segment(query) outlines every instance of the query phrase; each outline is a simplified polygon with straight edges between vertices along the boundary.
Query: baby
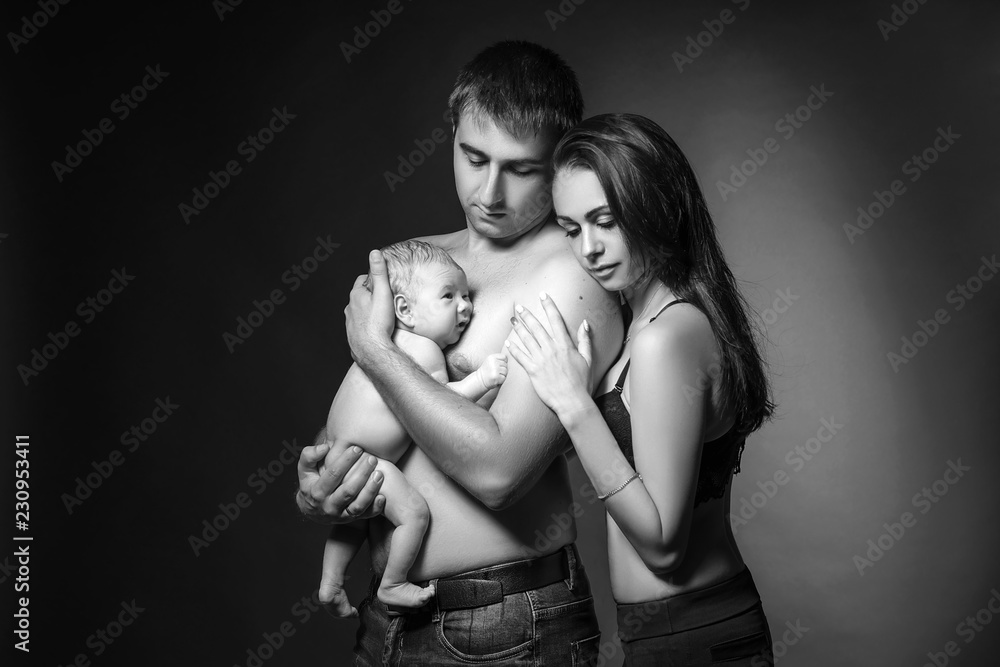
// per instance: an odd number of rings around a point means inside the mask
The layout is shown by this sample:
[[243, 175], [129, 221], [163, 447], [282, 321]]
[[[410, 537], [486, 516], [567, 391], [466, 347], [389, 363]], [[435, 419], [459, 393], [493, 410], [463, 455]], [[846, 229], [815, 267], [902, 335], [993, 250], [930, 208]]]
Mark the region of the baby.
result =
[[[385, 498], [384, 516], [395, 526], [385, 569], [378, 592], [379, 600], [393, 607], [414, 608], [422, 606], [435, 594], [432, 586], [423, 588], [407, 581], [407, 575], [418, 554], [430, 518], [426, 501], [394, 464], [409, 448], [410, 438], [359, 366], [353, 363], [333, 401], [327, 421], [327, 436], [331, 446], [324, 463], [331, 463], [353, 444], [380, 458], [376, 468], [385, 476], [381, 491]], [[449, 382], [442, 349], [457, 342], [472, 317], [466, 274], [445, 250], [424, 242], [408, 240], [382, 249], [394, 298], [396, 326], [392, 341], [432, 377], [474, 402], [506, 379], [507, 365], [505, 354], [492, 354], [476, 372], [457, 382]], [[357, 616], [357, 612], [348, 601], [342, 587], [346, 570], [367, 535], [367, 521], [334, 526], [326, 543], [320, 597], [336, 617]]]

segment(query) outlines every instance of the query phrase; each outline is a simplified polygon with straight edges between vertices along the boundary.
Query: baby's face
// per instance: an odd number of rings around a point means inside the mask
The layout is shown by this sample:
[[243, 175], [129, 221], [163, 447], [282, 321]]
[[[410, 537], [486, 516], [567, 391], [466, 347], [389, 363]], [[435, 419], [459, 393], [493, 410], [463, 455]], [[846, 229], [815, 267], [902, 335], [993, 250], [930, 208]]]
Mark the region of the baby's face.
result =
[[457, 342], [467, 326], [472, 314], [472, 308], [466, 276], [463, 270], [444, 264], [435, 264], [419, 268], [414, 278], [419, 287], [415, 292], [410, 304], [414, 319], [413, 332], [433, 340], [442, 348]]

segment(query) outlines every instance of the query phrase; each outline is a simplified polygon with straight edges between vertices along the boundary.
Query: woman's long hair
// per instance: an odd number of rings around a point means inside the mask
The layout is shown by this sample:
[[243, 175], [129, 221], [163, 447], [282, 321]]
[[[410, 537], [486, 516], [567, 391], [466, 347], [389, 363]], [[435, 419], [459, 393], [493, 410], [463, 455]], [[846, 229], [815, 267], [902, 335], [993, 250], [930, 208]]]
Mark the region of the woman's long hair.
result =
[[623, 234], [630, 256], [644, 261], [648, 271], [664, 282], [676, 296], [691, 302], [706, 314], [721, 350], [721, 377], [723, 400], [736, 411], [736, 432], [746, 435], [760, 428], [764, 421], [772, 416], [775, 408], [755, 329], [748, 314], [752, 312], [727, 264], [699, 184], [690, 163], [672, 138], [655, 122], [636, 114], [603, 114], [585, 120], [562, 137], [554, 152], [554, 168], [582, 168], [594, 172], [602, 186], [610, 209]]

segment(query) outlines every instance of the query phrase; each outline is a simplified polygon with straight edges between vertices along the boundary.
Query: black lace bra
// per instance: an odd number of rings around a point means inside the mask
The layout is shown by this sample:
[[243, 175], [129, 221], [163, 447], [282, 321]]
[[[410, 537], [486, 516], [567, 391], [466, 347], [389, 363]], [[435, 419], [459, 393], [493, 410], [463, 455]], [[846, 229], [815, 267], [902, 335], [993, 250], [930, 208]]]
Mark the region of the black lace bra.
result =
[[[739, 435], [732, 427], [726, 434], [703, 445], [695, 498], [695, 506], [714, 498], [721, 498], [724, 494], [731, 475], [739, 472], [741, 455], [745, 444], [745, 436]], [[630, 414], [621, 397], [631, 360], [628, 360], [613, 389], [607, 393], [595, 398], [595, 402], [626, 459], [635, 468], [632, 442]], [[689, 303], [682, 299], [676, 299], [665, 306], [650, 319], [650, 323], [665, 310], [676, 303]], [[629, 324], [626, 320], [626, 331]]]

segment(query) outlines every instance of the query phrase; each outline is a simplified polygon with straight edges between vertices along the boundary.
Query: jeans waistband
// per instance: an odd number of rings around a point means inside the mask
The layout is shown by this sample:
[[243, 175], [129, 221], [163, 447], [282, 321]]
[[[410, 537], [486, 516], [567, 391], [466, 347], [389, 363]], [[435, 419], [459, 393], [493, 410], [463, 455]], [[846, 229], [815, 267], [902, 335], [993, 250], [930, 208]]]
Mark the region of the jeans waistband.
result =
[[749, 570], [745, 567], [742, 572], [730, 579], [705, 588], [662, 599], [639, 603], [617, 605], [619, 635], [623, 641], [629, 641], [672, 634], [710, 625], [740, 614], [760, 604], [761, 600]]
[[435, 603], [439, 610], [473, 608], [498, 603], [507, 595], [535, 589], [565, 580], [571, 581], [578, 561], [575, 546], [571, 544], [548, 556], [495, 565], [421, 583], [420, 585], [434, 584], [436, 589]]

